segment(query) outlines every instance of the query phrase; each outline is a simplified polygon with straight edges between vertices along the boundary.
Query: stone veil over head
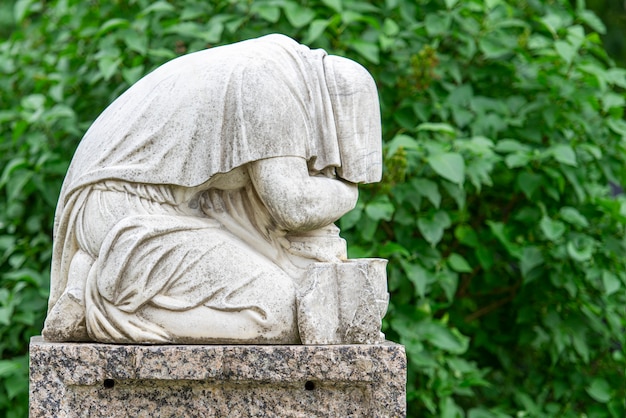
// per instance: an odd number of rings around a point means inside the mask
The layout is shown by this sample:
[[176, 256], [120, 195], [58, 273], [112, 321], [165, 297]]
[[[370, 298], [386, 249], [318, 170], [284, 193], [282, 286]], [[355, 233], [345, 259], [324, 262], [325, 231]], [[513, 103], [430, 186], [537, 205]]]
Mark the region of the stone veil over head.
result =
[[[335, 269], [352, 264], [346, 259], [345, 244], [332, 223], [356, 205], [356, 184], [379, 181], [381, 174], [381, 141], [379, 108], [375, 83], [367, 71], [353, 61], [303, 46], [283, 35], [272, 35], [197, 52], [172, 60], [144, 77], [113, 102], [90, 127], [77, 149], [65, 179], [56, 211], [50, 301], [43, 337], [55, 341], [94, 341], [125, 343], [292, 343], [305, 342], [315, 321], [299, 321], [299, 317], [309, 315], [307, 298], [320, 280], [320, 267], [332, 265], [334, 281], [341, 282]], [[384, 264], [363, 275], [359, 288], [370, 296], [375, 312], [364, 315], [380, 324], [386, 302], [386, 288], [370, 276], [384, 276]], [[345, 321], [331, 319], [332, 333], [347, 332], [357, 313], [370, 308], [355, 306]], [[344, 285], [334, 283], [338, 312], [347, 308], [339, 299]], [[378, 334], [364, 328], [363, 324], [352, 326], [368, 335]], [[353, 271], [365, 271], [362, 264]]]

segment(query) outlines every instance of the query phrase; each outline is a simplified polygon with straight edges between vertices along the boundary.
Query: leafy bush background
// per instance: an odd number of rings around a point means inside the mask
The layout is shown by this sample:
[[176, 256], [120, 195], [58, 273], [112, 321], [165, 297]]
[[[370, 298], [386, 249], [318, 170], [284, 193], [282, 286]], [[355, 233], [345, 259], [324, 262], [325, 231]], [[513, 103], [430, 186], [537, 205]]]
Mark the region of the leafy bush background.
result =
[[350, 244], [351, 256], [389, 257], [390, 310], [384, 325], [388, 338], [406, 345], [409, 361], [408, 395], [409, 417], [624, 417], [626, 392], [626, 201], [619, 188], [626, 183], [625, 69], [615, 67], [599, 40], [605, 26], [582, 2], [489, 0], [485, 1], [331, 0], [202, 1], [198, 0], [147, 1], [17, 0], [0, 5], [0, 239], [0, 414], [10, 417], [27, 416], [27, 340], [40, 332], [47, 302], [53, 211], [65, 170], [81, 135], [105, 106], [139, 78], [162, 63], [183, 53], [276, 32], [364, 63], [379, 84], [386, 156], [384, 182], [362, 189], [359, 205], [339, 222]]

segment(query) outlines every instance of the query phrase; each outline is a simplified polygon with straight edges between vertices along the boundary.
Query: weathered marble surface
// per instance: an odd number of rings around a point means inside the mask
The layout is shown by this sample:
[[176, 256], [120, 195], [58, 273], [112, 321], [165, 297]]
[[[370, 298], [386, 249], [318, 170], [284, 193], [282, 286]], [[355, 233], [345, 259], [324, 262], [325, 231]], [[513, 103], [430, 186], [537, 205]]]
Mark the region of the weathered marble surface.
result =
[[51, 343], [34, 336], [30, 346], [30, 417], [212, 417], [405, 417], [406, 358], [403, 346], [388, 342], [378, 345], [327, 345], [323, 346], [289, 345], [232, 345], [228, 346], [174, 345], [149, 346], [133, 345], [112, 345], [93, 343]]
[[306, 283], [301, 284], [297, 298], [297, 311], [300, 337], [303, 344], [374, 344], [385, 340], [381, 331], [382, 319], [387, 311], [388, 299], [385, 268], [388, 260], [378, 259], [355, 259], [337, 263], [316, 263], [310, 267]]
[[48, 341], [89, 341], [156, 344], [177, 343], [277, 344], [312, 343], [376, 343], [384, 339], [379, 329], [388, 304], [384, 260], [347, 261], [346, 245], [333, 223], [355, 206], [358, 197], [357, 184], [380, 181], [382, 170], [380, 114], [375, 82], [367, 70], [352, 60], [310, 49], [281, 34], [268, 36], [201, 51], [172, 60], [141, 79], [114, 102], [97, 119], [82, 139], [67, 173], [56, 210], [49, 308], [43, 334]]

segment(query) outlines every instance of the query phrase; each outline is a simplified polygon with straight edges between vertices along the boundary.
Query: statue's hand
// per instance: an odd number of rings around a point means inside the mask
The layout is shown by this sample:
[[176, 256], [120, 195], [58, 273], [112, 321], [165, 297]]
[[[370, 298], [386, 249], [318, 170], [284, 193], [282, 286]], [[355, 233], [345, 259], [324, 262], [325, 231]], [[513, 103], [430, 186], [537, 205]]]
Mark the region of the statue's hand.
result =
[[326, 177], [332, 174], [332, 168], [324, 174], [324, 171], [317, 173], [322, 175], [311, 176], [305, 159], [298, 157], [276, 157], [255, 161], [249, 165], [249, 174], [256, 191], [272, 217], [281, 228], [289, 232], [299, 232], [315, 230], [334, 222], [354, 207], [358, 197], [358, 190], [355, 184], [336, 178]]

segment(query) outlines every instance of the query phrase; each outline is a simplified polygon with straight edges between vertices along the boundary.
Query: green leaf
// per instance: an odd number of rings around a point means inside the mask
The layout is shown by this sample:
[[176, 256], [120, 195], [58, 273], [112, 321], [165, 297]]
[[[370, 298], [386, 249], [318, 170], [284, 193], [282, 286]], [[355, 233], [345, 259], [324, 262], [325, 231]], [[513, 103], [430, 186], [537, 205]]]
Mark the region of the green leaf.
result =
[[424, 297], [426, 292], [427, 286], [435, 280], [433, 275], [428, 271], [418, 264], [414, 263], [409, 263], [408, 261], [401, 259], [400, 262], [402, 267], [408, 278], [413, 284], [415, 288], [416, 293], [420, 298]]
[[407, 107], [403, 107], [394, 112], [393, 117], [396, 122], [402, 127], [407, 130], [412, 130], [415, 126], [415, 122], [416, 112], [413, 108]]
[[14, 9], [14, 16], [15, 20], [18, 24], [22, 22], [29, 13], [31, 7], [37, 0], [19, 0], [15, 2]]
[[567, 39], [572, 45], [577, 50], [582, 46], [585, 40], [585, 31], [582, 25], [575, 25], [567, 28]]
[[492, 233], [505, 248], [510, 255], [516, 258], [521, 258], [522, 252], [519, 246], [515, 244], [509, 239], [505, 230], [505, 225], [501, 222], [496, 222], [490, 220], [486, 222], [490, 229]]
[[589, 227], [589, 223], [587, 219], [575, 208], [567, 206], [565, 206], [560, 209], [560, 214], [563, 220], [575, 226], [578, 226], [582, 228], [586, 228]]
[[166, 34], [176, 34], [184, 37], [200, 39], [208, 43], [216, 43], [219, 41], [224, 29], [223, 23], [217, 21], [213, 21], [208, 25], [206, 27], [194, 22], [182, 22], [169, 27], [163, 32]]
[[206, 10], [201, 6], [197, 4], [188, 4], [191, 2], [187, 2], [187, 5], [183, 8], [182, 12], [178, 10], [177, 17], [180, 21], [198, 20], [202, 19], [206, 17]]
[[323, 3], [329, 7], [337, 12], [341, 12], [343, 9], [342, 4], [342, 0], [322, 0], [322, 4]]
[[443, 234], [446, 229], [451, 226], [451, 222], [447, 213], [443, 211], [437, 211], [431, 216], [423, 216], [417, 219], [418, 228], [426, 240], [434, 247], [443, 237]]
[[137, 67], [131, 68], [124, 68], [122, 71], [122, 75], [127, 83], [132, 84], [136, 82], [142, 77], [144, 73], [144, 69], [142, 65]]
[[7, 191], [7, 196], [9, 200], [16, 200], [22, 193], [32, 178], [34, 173], [31, 171], [27, 171], [23, 172], [18, 172], [19, 176], [15, 176], [9, 180], [6, 187]]
[[492, 9], [498, 5], [503, 4], [503, 1], [501, 0], [485, 0], [484, 2], [487, 7], [488, 10]]
[[506, 45], [502, 42], [502, 38], [500, 34], [491, 34], [487, 36], [480, 39], [478, 43], [479, 48], [486, 58], [491, 59], [497, 59], [509, 54], [513, 51], [510, 46]]
[[407, 135], [400, 134], [395, 136], [392, 140], [387, 143], [386, 156], [389, 157], [394, 155], [398, 149], [418, 150], [420, 147], [416, 139]]
[[548, 13], [548, 14], [538, 20], [544, 24], [546, 28], [550, 31], [555, 38], [558, 37], [557, 31], [564, 27], [568, 24], [569, 16], [565, 16], [561, 14], [552, 13]]
[[571, 334], [572, 339], [572, 343], [576, 351], [581, 357], [585, 363], [589, 363], [589, 347], [587, 343], [587, 339], [584, 332], [575, 332], [580, 330], [580, 328]]
[[9, 376], [13, 375], [17, 372], [22, 368], [20, 362], [12, 360], [0, 360], [0, 378], [5, 378]]
[[350, 211], [343, 216], [342, 216], [340, 220], [341, 230], [346, 230], [351, 228], [357, 224], [361, 218], [363, 210], [363, 205], [359, 202], [355, 207], [355, 208]]
[[411, 254], [406, 248], [399, 244], [392, 242], [387, 242], [379, 249], [380, 257], [384, 258], [388, 258], [393, 255], [400, 255], [408, 258]]
[[441, 201], [441, 195], [439, 191], [438, 187], [436, 183], [430, 180], [422, 178], [415, 178], [411, 180], [411, 184], [416, 192], [425, 197], [432, 203], [435, 208], [439, 208]]
[[609, 68], [606, 72], [608, 78], [611, 83], [617, 86], [622, 88], [626, 88], [626, 68]]
[[527, 171], [524, 171], [518, 175], [517, 180], [517, 184], [520, 189], [528, 199], [532, 199], [535, 192], [539, 187], [544, 179], [541, 175]]
[[437, 273], [436, 280], [439, 285], [444, 292], [449, 303], [452, 303], [458, 287], [458, 280], [459, 278], [457, 273], [449, 270], [445, 269]]
[[550, 152], [557, 161], [564, 164], [572, 166], [578, 166], [577, 161], [576, 154], [574, 150], [571, 146], [563, 144], [558, 144], [551, 147], [548, 152]]
[[341, 13], [341, 19], [345, 25], [349, 25], [353, 23], [363, 19], [363, 15], [360, 13], [356, 12], [352, 10], [346, 10]]
[[469, 225], [458, 225], [456, 228], [454, 233], [459, 242], [472, 248], [476, 248], [479, 244], [478, 238], [473, 228]]
[[98, 67], [100, 70], [104, 79], [105, 80], [109, 80], [116, 72], [118, 68], [122, 62], [121, 58], [106, 56], [98, 61]]
[[601, 378], [595, 378], [589, 386], [585, 388], [587, 392], [592, 398], [598, 402], [602, 403], [606, 403], [610, 401], [612, 396], [612, 392], [611, 388], [609, 384], [605, 379]]
[[522, 254], [520, 262], [520, 267], [522, 275], [527, 280], [530, 272], [535, 268], [543, 264], [544, 264], [545, 260], [543, 256], [540, 248], [535, 246], [529, 246], [531, 247], [526, 247], [522, 250]]
[[566, 230], [566, 227], [564, 223], [559, 221], [553, 220], [547, 216], [543, 216], [540, 222], [540, 227], [547, 239], [551, 241], [555, 241], [562, 237]]
[[301, 5], [295, 2], [290, 1], [282, 4], [286, 17], [290, 24], [297, 28], [303, 27], [311, 22], [315, 16], [315, 14], [312, 10]]
[[19, 373], [11, 376], [5, 379], [6, 388], [9, 399], [15, 398], [18, 394], [27, 393], [28, 391], [29, 383], [28, 378], [23, 374]]
[[175, 53], [169, 49], [163, 48], [155, 48], [153, 49], [149, 49], [148, 51], [148, 55], [155, 58], [168, 59], [172, 59], [176, 57]]
[[443, 35], [447, 32], [451, 24], [452, 20], [450, 14], [426, 13], [425, 24], [426, 30], [430, 36], [434, 36]]
[[577, 49], [568, 42], [567, 41], [557, 40], [554, 45], [557, 52], [566, 63], [570, 64], [572, 60], [576, 55]]
[[308, 30], [307, 35], [303, 41], [304, 44], [309, 44], [314, 42], [321, 36], [328, 25], [330, 21], [323, 19], [317, 19], [312, 22], [309, 26]]
[[472, 268], [465, 258], [460, 255], [456, 253], [451, 253], [447, 261], [450, 268], [457, 272], [462, 273], [467, 273], [472, 272]]
[[461, 107], [467, 107], [471, 105], [471, 100], [473, 97], [473, 90], [471, 84], [464, 84], [453, 89], [450, 93], [447, 99], [448, 105], [458, 111]]
[[586, 192], [583, 187], [581, 183], [584, 179], [585, 174], [581, 173], [573, 168], [569, 166], [562, 166], [561, 171], [572, 187], [575, 194], [578, 200], [582, 202], [586, 200]]
[[0, 325], [10, 326], [11, 322], [11, 318], [13, 314], [14, 310], [13, 306], [2, 306], [4, 307], [0, 307]]
[[498, 416], [491, 412], [487, 409], [481, 408], [472, 408], [474, 409], [470, 409], [467, 418], [498, 418]]
[[494, 149], [498, 152], [502, 153], [523, 152], [527, 152], [531, 150], [531, 149], [528, 145], [524, 144], [517, 140], [511, 139], [502, 139], [497, 142]]
[[41, 110], [45, 107], [46, 97], [40, 94], [32, 94], [25, 97], [21, 100], [21, 105], [26, 109], [32, 110], [34, 111]]
[[271, 23], [276, 23], [280, 17], [280, 8], [276, 6], [258, 2], [252, 3], [251, 12], [256, 13], [263, 19]]
[[[214, 44], [220, 42], [223, 33], [224, 27], [223, 23], [212, 18], [208, 25], [205, 26], [203, 31], [197, 36], [205, 42], [209, 44]], [[236, 21], [229, 22], [229, 26], [234, 24], [234, 28], [236, 28], [238, 20], [234, 20]], [[232, 27], [231, 30], [235, 30]]]
[[606, 34], [606, 27], [602, 21], [597, 16], [593, 11], [589, 10], [582, 10], [579, 14], [579, 16], [585, 24], [587, 24], [590, 28], [599, 33], [603, 35]]
[[368, 217], [372, 219], [377, 221], [382, 220], [389, 221], [392, 219], [395, 208], [387, 196], [383, 196], [371, 202], [365, 206], [365, 211]]
[[110, 19], [102, 24], [97, 34], [99, 36], [103, 35], [110, 31], [121, 28], [128, 27], [130, 24], [128, 20], [121, 18], [114, 18]]
[[515, 154], [510, 154], [505, 157], [505, 163], [508, 168], [512, 169], [514, 168], [527, 166], [531, 159], [531, 155], [527, 153], [513, 153]]
[[611, 93], [607, 93], [602, 96], [603, 110], [605, 112], [609, 112], [613, 108], [623, 108], [626, 103], [626, 99], [623, 95], [619, 94]]
[[151, 4], [151, 5], [147, 7], [140, 13], [139, 17], [145, 16], [150, 13], [165, 12], [175, 12], [176, 8], [172, 5], [165, 1], [161, 0]]
[[379, 221], [366, 216], [361, 219], [358, 230], [363, 240], [368, 241], [372, 241], [376, 232], [378, 228]]
[[482, 268], [486, 271], [490, 270], [494, 264], [494, 260], [493, 251], [488, 247], [484, 246], [480, 246], [475, 249], [475, 254]]
[[612, 130], [623, 137], [626, 137], [626, 122], [620, 119], [608, 119], [607, 124], [611, 130]]
[[433, 170], [442, 177], [456, 184], [463, 184], [465, 175], [465, 164], [463, 158], [460, 154], [451, 152], [447, 153], [443, 153], [429, 156], [428, 163]]
[[569, 241], [566, 246], [568, 254], [573, 260], [580, 262], [588, 261], [593, 257], [594, 249], [593, 240], [583, 238], [572, 241]]
[[372, 43], [359, 40], [353, 40], [349, 42], [349, 46], [353, 49], [360, 55], [369, 61], [375, 64], [379, 64], [379, 49], [378, 45]]
[[18, 173], [24, 169], [28, 167], [28, 163], [26, 159], [22, 157], [18, 157], [11, 159], [5, 167], [0, 178], [0, 188], [6, 185], [13, 176], [14, 178], [14, 173]]
[[606, 296], [610, 295], [618, 291], [622, 284], [620, 278], [616, 275], [610, 271], [604, 270], [602, 274], [602, 280]]
[[462, 354], [467, 350], [469, 343], [469, 339], [465, 337], [455, 330], [454, 331], [436, 322], [423, 322], [416, 325], [415, 332], [434, 346], [454, 354]]
[[130, 50], [132, 50], [140, 54], [146, 54], [148, 47], [148, 38], [143, 34], [133, 31], [124, 31], [124, 41]]
[[447, 182], [442, 182], [443, 187], [448, 194], [455, 202], [460, 210], [465, 209], [466, 195], [465, 191], [462, 186], [463, 185], [458, 185], [453, 183]]
[[466, 167], [466, 172], [468, 177], [479, 193], [482, 189], [482, 185], [493, 186], [491, 175], [494, 165], [493, 161], [483, 156], [484, 157], [475, 158], [471, 159]]
[[385, 18], [383, 25], [383, 33], [388, 36], [392, 37], [397, 35], [400, 29], [397, 23], [393, 20], [389, 18]]
[[426, 122], [421, 124], [417, 126], [417, 131], [424, 131], [441, 132], [446, 133], [452, 135], [456, 135], [456, 130], [451, 125], [444, 123], [430, 123]]

